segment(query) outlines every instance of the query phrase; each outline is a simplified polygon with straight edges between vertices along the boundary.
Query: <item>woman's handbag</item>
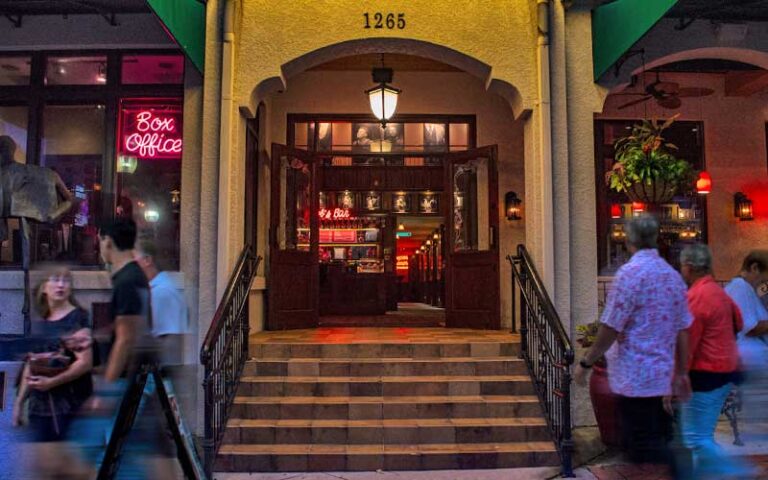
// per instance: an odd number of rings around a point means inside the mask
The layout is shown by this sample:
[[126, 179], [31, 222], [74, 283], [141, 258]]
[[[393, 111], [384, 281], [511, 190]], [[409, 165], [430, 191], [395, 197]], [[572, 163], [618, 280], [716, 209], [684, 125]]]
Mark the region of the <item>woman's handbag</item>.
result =
[[54, 377], [62, 373], [68, 369], [72, 363], [72, 359], [61, 350], [56, 352], [50, 352], [29, 354], [27, 360], [30, 370], [30, 374], [33, 376]]

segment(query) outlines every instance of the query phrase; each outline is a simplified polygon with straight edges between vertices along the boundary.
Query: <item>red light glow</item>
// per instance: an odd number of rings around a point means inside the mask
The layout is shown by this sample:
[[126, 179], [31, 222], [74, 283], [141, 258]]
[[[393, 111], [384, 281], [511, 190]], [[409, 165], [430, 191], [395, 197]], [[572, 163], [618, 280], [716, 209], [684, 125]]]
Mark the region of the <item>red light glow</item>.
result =
[[622, 216], [622, 209], [620, 204], [611, 204], [610, 213], [611, 211], [611, 218], [614, 219], [620, 219]]
[[711, 193], [712, 187], [712, 179], [710, 174], [706, 171], [702, 171], [699, 176], [696, 182], [696, 189], [697, 193], [701, 195], [705, 195]]

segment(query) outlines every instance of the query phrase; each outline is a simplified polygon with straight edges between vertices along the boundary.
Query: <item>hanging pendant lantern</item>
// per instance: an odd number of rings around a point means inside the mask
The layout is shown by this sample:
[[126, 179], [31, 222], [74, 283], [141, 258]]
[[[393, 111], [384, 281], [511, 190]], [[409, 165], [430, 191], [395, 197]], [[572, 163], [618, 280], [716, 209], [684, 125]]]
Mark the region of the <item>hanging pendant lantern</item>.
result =
[[371, 110], [375, 117], [385, 126], [388, 120], [394, 115], [401, 90], [395, 88], [388, 84], [392, 81], [393, 75], [393, 69], [381, 67], [372, 69], [373, 81], [379, 85], [365, 91], [366, 95], [368, 96]]
[[610, 210], [612, 219], [618, 219], [622, 218], [622, 208], [620, 204], [611, 204]]
[[702, 195], [706, 195], [711, 193], [712, 187], [712, 179], [710, 174], [706, 171], [702, 171], [699, 176], [696, 182], [696, 190], [697, 194]]

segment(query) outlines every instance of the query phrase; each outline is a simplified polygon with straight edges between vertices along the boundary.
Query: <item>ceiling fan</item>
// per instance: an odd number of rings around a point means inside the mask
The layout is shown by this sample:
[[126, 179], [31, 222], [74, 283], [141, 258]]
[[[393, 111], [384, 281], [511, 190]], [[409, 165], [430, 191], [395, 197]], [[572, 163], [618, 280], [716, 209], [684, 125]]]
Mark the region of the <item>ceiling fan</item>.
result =
[[659, 72], [656, 72], [656, 80], [650, 84], [646, 85], [644, 93], [627, 93], [624, 95], [642, 95], [642, 98], [631, 101], [618, 107], [619, 110], [654, 99], [659, 106], [668, 109], [678, 109], [682, 104], [681, 98], [703, 97], [711, 95], [715, 92], [713, 89], [701, 87], [680, 87], [679, 83], [675, 82], [661, 81], [659, 77]]

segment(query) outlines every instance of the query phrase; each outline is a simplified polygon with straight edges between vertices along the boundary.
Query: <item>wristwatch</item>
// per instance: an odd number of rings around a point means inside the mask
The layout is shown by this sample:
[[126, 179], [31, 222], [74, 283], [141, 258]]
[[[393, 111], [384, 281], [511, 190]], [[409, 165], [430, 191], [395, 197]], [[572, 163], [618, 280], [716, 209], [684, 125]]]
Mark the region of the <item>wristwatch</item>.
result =
[[584, 359], [581, 359], [579, 363], [580, 366], [585, 369], [591, 369], [593, 365], [592, 364], [588, 364]]

